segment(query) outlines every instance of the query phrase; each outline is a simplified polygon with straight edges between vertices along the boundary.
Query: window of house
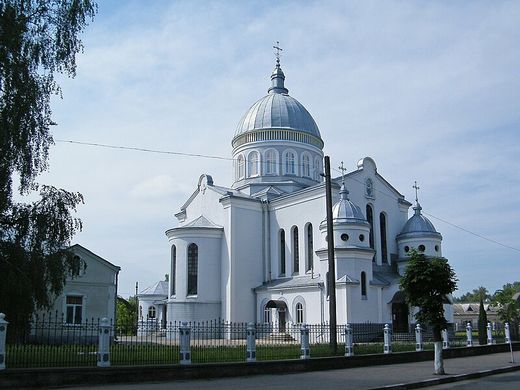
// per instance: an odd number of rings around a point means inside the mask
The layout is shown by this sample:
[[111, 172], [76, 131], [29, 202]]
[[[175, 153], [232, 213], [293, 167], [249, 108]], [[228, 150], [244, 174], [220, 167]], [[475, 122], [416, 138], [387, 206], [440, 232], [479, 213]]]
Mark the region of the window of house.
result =
[[[369, 240], [369, 244], [370, 248], [374, 249], [375, 248], [374, 243], [373, 222], [373, 210], [371, 205], [367, 204], [366, 207], [366, 216], [367, 220], [370, 225]], [[373, 261], [377, 260], [376, 259], [376, 257], [374, 253]]]
[[81, 324], [82, 320], [83, 306], [83, 297], [74, 295], [66, 295], [66, 324]]
[[277, 165], [276, 152], [273, 150], [268, 150], [265, 155], [266, 162], [265, 163], [265, 173], [268, 174], [276, 174], [277, 170]]
[[75, 255], [72, 260], [72, 262], [70, 270], [70, 274], [73, 278], [76, 277], [83, 275], [85, 266], [83, 261], [79, 256]]
[[176, 246], [172, 244], [171, 253], [171, 277], [170, 284], [171, 288], [170, 295], [173, 295], [172, 296], [176, 294]]
[[310, 177], [310, 159], [308, 155], [304, 154], [302, 157], [302, 176], [309, 177]]
[[366, 273], [365, 272], [361, 272], [361, 293], [362, 299], [366, 299], [367, 295], [366, 275]]
[[299, 271], [299, 244], [298, 233], [298, 229], [295, 225], [292, 230], [292, 241], [293, 263], [293, 273], [298, 275]]
[[187, 262], [188, 266], [187, 295], [196, 295], [197, 293], [198, 266], [198, 246], [193, 243], [188, 246], [188, 257]]
[[241, 179], [245, 177], [245, 160], [243, 155], [239, 155], [237, 161], [237, 180]]
[[249, 154], [249, 165], [248, 170], [249, 176], [255, 176], [259, 175], [259, 156], [258, 152], [254, 151]]
[[425, 245], [422, 244], [418, 246], [418, 250], [421, 252], [424, 252], [425, 250]]
[[285, 232], [282, 228], [280, 231], [280, 265], [279, 263], [280, 269], [280, 276], [284, 276], [286, 272], [286, 266], [285, 264], [286, 260], [285, 239]]
[[156, 318], [156, 310], [155, 306], [150, 306], [148, 309], [148, 318], [152, 319]]
[[314, 254], [313, 247], [313, 228], [311, 223], [310, 222], [307, 226], [307, 266], [306, 271], [309, 271], [313, 269], [313, 258]]
[[264, 323], [271, 323], [271, 309], [266, 306], [264, 309]]
[[287, 151], [285, 154], [285, 173], [288, 174], [292, 174], [292, 175], [296, 174], [295, 165], [295, 154], [291, 151]]
[[299, 324], [303, 324], [304, 322], [304, 313], [303, 304], [301, 303], [297, 303], [296, 306], [296, 323]]
[[384, 263], [388, 263], [387, 252], [387, 236], [386, 229], [387, 231], [386, 224], [386, 217], [384, 213], [380, 213], [380, 224], [381, 246], [381, 250], [382, 262]]
[[322, 173], [321, 162], [320, 164], [320, 159], [316, 158], [315, 160], [314, 167], [314, 177], [316, 181], [321, 181], [321, 179], [320, 174]]

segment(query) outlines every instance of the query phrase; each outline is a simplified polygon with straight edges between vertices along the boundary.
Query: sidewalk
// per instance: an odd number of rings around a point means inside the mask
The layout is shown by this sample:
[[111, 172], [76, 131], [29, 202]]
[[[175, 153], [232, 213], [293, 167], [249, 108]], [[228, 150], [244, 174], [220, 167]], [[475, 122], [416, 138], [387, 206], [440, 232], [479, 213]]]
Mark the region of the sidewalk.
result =
[[[271, 389], [376, 389], [380, 388], [393, 389], [417, 388], [481, 377], [492, 374], [520, 370], [520, 354], [517, 350], [514, 357], [516, 363], [511, 364], [511, 353], [503, 353], [448, 359], [444, 360], [445, 370], [447, 375], [439, 376], [433, 374], [433, 361], [375, 366], [333, 370], [280, 375], [260, 375], [232, 378], [183, 380], [160, 383], [146, 383], [107, 386], [103, 386], [104, 389], [221, 389], [256, 389], [260, 390]], [[87, 389], [90, 387], [73, 387], [77, 389]]]

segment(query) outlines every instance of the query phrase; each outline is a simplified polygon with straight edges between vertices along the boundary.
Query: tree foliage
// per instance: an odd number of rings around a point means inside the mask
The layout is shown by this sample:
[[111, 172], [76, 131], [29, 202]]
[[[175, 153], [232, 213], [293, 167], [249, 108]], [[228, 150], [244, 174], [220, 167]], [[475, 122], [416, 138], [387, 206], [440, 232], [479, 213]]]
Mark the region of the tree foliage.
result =
[[415, 316], [418, 322], [425, 325], [432, 325], [434, 332], [434, 339], [437, 341], [441, 340], [441, 330], [447, 328], [447, 322], [445, 318], [443, 305], [448, 295], [455, 291], [457, 279], [455, 274], [445, 258], [427, 258], [425, 255], [414, 250], [410, 254], [410, 258], [405, 273], [401, 279], [401, 288], [404, 293], [407, 303], [412, 306], [419, 308]]
[[486, 287], [481, 286], [475, 289], [470, 292], [468, 292], [457, 298], [454, 298], [454, 302], [459, 303], [473, 303], [480, 302], [480, 299], [487, 303], [491, 299], [491, 295]]
[[520, 301], [517, 295], [515, 294], [520, 293], [520, 282], [506, 283], [503, 287], [495, 292], [492, 298], [492, 304], [499, 309], [497, 312], [499, 318], [503, 323], [508, 322], [511, 326], [512, 335], [514, 339], [519, 339], [518, 331], [518, 327], [520, 323]]
[[488, 324], [487, 314], [484, 307], [483, 299], [480, 299], [479, 306], [478, 328], [478, 334], [479, 344], [484, 346], [487, 342], [487, 322]]
[[[35, 308], [46, 307], [52, 303], [52, 298], [61, 291], [67, 273], [73, 258], [65, 250], [75, 232], [81, 228], [81, 222], [71, 215], [83, 200], [81, 195], [49, 186], [39, 186], [35, 181], [37, 176], [47, 168], [49, 148], [53, 143], [50, 126], [54, 124], [51, 117], [50, 99], [52, 95], [61, 93], [54, 74], [61, 73], [74, 77], [76, 69], [75, 55], [83, 49], [79, 35], [96, 13], [97, 5], [90, 0], [1, 0], [0, 5], [0, 310], [9, 314], [30, 314]], [[39, 199], [31, 204], [13, 202], [14, 183], [22, 196], [39, 189]]]
[[127, 335], [135, 334], [137, 327], [137, 300], [135, 296], [132, 296], [127, 300], [121, 297], [117, 297], [117, 327], [119, 331]]

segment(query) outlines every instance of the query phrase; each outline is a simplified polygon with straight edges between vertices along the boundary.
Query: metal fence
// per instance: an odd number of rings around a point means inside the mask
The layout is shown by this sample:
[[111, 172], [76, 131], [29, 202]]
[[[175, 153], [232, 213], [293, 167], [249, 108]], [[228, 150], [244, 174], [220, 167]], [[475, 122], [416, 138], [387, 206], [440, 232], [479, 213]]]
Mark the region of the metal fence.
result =
[[[13, 320], [8, 325], [5, 347], [5, 365], [10, 368], [95, 366], [98, 362], [97, 354], [100, 348], [100, 319], [91, 319], [79, 324], [67, 324], [62, 316], [45, 316], [22, 322]], [[258, 324], [232, 323], [220, 320], [206, 322], [184, 323], [190, 331], [189, 347], [191, 363], [230, 362], [246, 361], [248, 326], [255, 328], [255, 360], [299, 359], [302, 347], [302, 324], [286, 323], [283, 327], [275, 323]], [[111, 365], [177, 364], [181, 363], [181, 338], [180, 329], [183, 324], [178, 322], [164, 323], [159, 326], [148, 326], [153, 322], [149, 319], [136, 324], [107, 324], [108, 350]], [[307, 324], [310, 357], [341, 356], [345, 354], [345, 325], [337, 325], [336, 332], [338, 347], [335, 353], [330, 346], [330, 328], [328, 324]], [[354, 354], [383, 353], [384, 323], [357, 323], [351, 325]], [[415, 332], [390, 334], [394, 352], [415, 351]], [[456, 337], [450, 331], [450, 348], [467, 345], [464, 337]], [[426, 328], [422, 337], [426, 349], [431, 349], [431, 335]], [[504, 342], [500, 338], [494, 342]]]

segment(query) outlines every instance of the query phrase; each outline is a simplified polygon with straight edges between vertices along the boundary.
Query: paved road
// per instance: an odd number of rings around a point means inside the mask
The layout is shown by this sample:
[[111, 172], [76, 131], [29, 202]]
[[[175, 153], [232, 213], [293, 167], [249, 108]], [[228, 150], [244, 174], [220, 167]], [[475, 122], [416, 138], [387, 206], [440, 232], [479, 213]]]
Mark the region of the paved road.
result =
[[516, 371], [510, 373], [494, 375], [473, 380], [467, 380], [462, 382], [445, 384], [446, 385], [440, 385], [429, 387], [433, 390], [447, 389], [458, 390], [492, 390], [496, 389], [503, 390], [518, 390], [520, 387], [520, 371]]
[[[263, 390], [314, 389], [371, 389], [407, 383], [413, 383], [435, 379], [453, 377], [485, 370], [492, 370], [507, 367], [520, 370], [520, 365], [516, 363], [510, 363], [512, 356], [508, 353], [494, 354], [445, 360], [445, 366], [446, 376], [437, 376], [433, 374], [433, 362], [423, 362], [323, 371], [278, 375], [264, 375], [244, 377], [211, 379], [203, 380], [186, 380], [163, 383], [146, 383], [119, 385], [103, 386], [104, 389], [112, 390], [129, 389], [150, 389], [154, 390], [167, 389], [242, 389]], [[486, 390], [497, 388], [504, 389], [520, 389], [520, 371], [509, 374], [481, 378], [475, 382], [482, 384]], [[469, 384], [458, 382], [438, 387], [440, 389], [451, 388], [464, 389], [468, 388], [477, 389], [474, 384], [469, 387], [454, 387]], [[73, 387], [77, 390], [88, 389], [88, 387]], [[514, 358], [517, 362], [520, 357], [517, 351]], [[513, 385], [513, 387], [503, 387], [502, 384]]]

